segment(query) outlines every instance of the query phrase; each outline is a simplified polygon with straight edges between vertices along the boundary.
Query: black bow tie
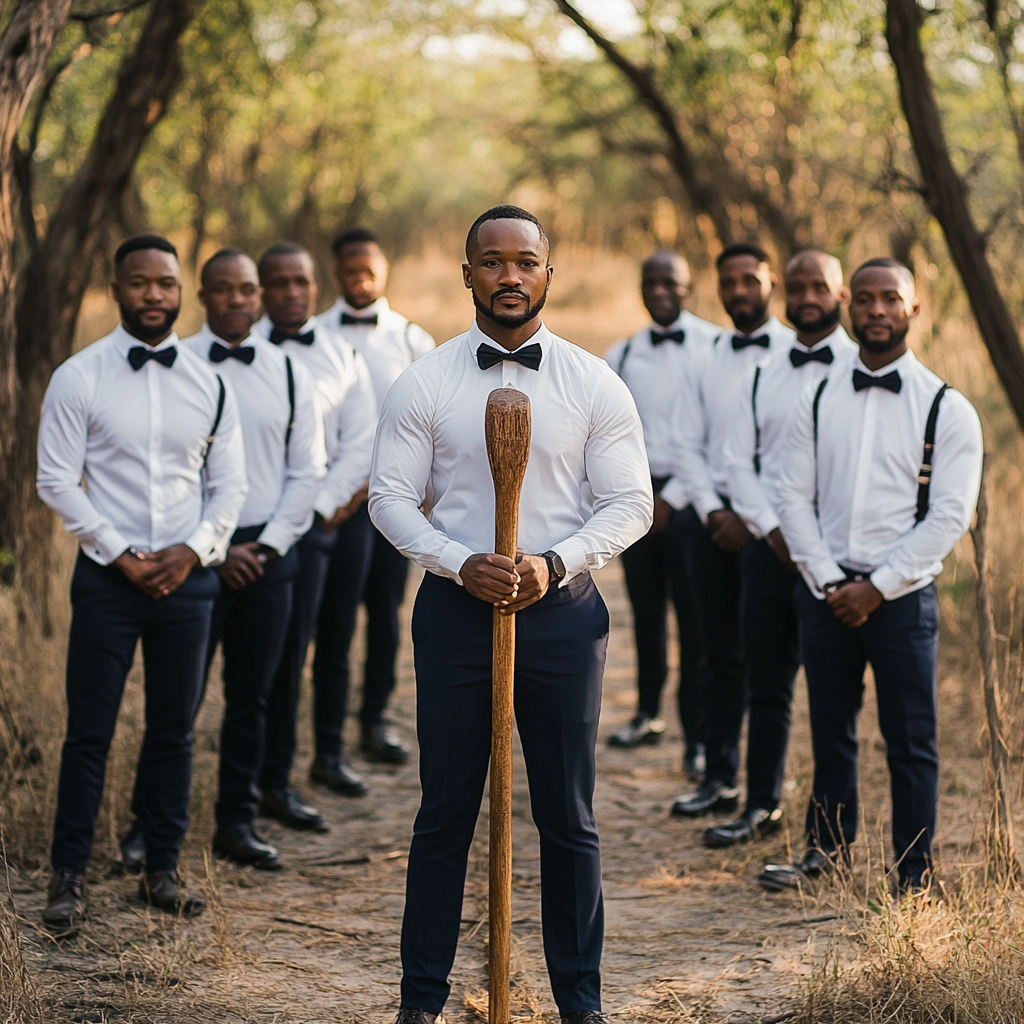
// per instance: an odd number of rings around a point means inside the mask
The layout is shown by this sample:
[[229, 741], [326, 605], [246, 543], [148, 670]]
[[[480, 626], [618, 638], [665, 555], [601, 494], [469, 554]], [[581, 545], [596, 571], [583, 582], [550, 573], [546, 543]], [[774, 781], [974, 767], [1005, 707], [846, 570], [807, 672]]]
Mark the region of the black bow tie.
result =
[[134, 346], [128, 350], [128, 360], [134, 371], [139, 371], [150, 359], [155, 360], [168, 368], [172, 366], [177, 356], [177, 348], [172, 346], [161, 350], [156, 350], [142, 346]]
[[898, 371], [892, 371], [882, 376], [873, 376], [855, 368], [853, 372], [853, 385], [856, 393], [871, 387], [880, 387], [897, 394], [902, 390], [902, 380]]
[[750, 346], [757, 346], [763, 348], [768, 348], [770, 344], [770, 336], [766, 334], [752, 337], [734, 334], [732, 338], [732, 347], [734, 351], [740, 351]]
[[834, 355], [830, 345], [825, 347], [811, 351], [795, 348], [790, 351], [789, 356], [790, 361], [794, 368], [799, 368], [810, 362], [819, 362], [830, 366], [834, 359]]
[[253, 362], [255, 355], [255, 348], [251, 346], [241, 346], [233, 347], [224, 345], [214, 340], [211, 345], [209, 352], [209, 358], [211, 362], [219, 364], [230, 358], [234, 358], [248, 365]]
[[541, 363], [542, 349], [538, 342], [514, 351], [499, 350], [482, 342], [475, 353], [481, 370], [486, 370], [499, 363], [506, 360], [514, 361], [532, 370], [537, 371]]
[[343, 326], [349, 325], [364, 326], [376, 326], [378, 322], [378, 315], [374, 314], [363, 317], [355, 316], [346, 312], [342, 312], [340, 318], [340, 324]]
[[290, 340], [295, 341], [307, 346], [313, 344], [315, 337], [315, 328], [303, 334], [292, 332], [286, 332], [275, 327], [270, 331], [269, 340], [274, 344], [279, 345], [286, 341]]
[[657, 346], [667, 341], [672, 341], [677, 344], [682, 344], [685, 340], [685, 330], [679, 329], [672, 331], [660, 332], [651, 327], [650, 332], [650, 339], [652, 346]]

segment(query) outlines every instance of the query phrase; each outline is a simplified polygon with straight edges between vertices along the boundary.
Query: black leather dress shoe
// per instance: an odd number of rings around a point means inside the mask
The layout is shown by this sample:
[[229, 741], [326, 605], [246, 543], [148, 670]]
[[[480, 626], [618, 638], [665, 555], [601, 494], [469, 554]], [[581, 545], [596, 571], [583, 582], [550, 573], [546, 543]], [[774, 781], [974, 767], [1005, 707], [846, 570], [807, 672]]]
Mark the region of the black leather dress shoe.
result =
[[145, 874], [140, 878], [138, 895], [142, 901], [167, 913], [179, 914], [183, 917], [194, 917], [200, 915], [205, 909], [205, 902], [201, 897], [188, 894], [181, 889], [177, 871], [160, 871]]
[[218, 827], [213, 838], [213, 849], [215, 854], [242, 865], [252, 865], [259, 870], [276, 870], [281, 867], [278, 850], [256, 834], [251, 824], [246, 822], [230, 824]]
[[275, 819], [289, 827], [301, 831], [312, 831], [322, 833], [329, 831], [329, 827], [321, 814], [313, 807], [303, 802], [291, 787], [281, 789], [267, 790], [262, 793], [260, 809], [264, 815]]
[[442, 1013], [436, 1014], [431, 1014], [426, 1011], [417, 1008], [401, 1007], [395, 1019], [394, 1024], [447, 1024]]
[[145, 862], [146, 850], [145, 835], [139, 822], [135, 821], [128, 832], [119, 844], [119, 859], [114, 862], [113, 869], [117, 874], [139, 874]]
[[623, 727], [608, 738], [608, 746], [622, 748], [634, 748], [641, 745], [653, 745], [659, 742], [665, 730], [665, 722], [658, 718], [652, 718], [644, 713], [638, 713]]
[[565, 1015], [560, 1017], [560, 1024], [608, 1024], [608, 1020], [605, 1014], [601, 1011], [587, 1010], [582, 1011], [573, 1011]]
[[340, 756], [328, 755], [316, 755], [310, 770], [310, 780], [323, 785], [342, 795], [356, 797], [365, 795], [368, 791], [368, 787], [360, 775], [351, 769]]
[[770, 811], [763, 808], [753, 808], [747, 810], [734, 821], [727, 824], [708, 828], [704, 834], [704, 845], [711, 848], [727, 847], [753, 839], [766, 837], [776, 832], [781, 828], [783, 815], [780, 807]]
[[695, 792], [683, 795], [675, 801], [671, 810], [672, 816], [697, 817], [712, 811], [721, 810], [734, 810], [738, 804], [739, 792], [738, 787], [726, 785], [723, 781], [711, 779], [703, 782]]
[[361, 750], [369, 760], [382, 763], [395, 764], [405, 764], [411, 755], [409, 749], [388, 726], [384, 721], [362, 725], [361, 736]]
[[59, 870], [54, 873], [48, 888], [48, 902], [42, 914], [42, 919], [50, 934], [55, 938], [67, 938], [73, 936], [86, 915], [85, 879], [83, 875], [64, 870]]
[[766, 864], [756, 881], [768, 891], [796, 890], [808, 881], [816, 879], [835, 868], [836, 854], [827, 854], [816, 848], [807, 852], [803, 860], [798, 865]]

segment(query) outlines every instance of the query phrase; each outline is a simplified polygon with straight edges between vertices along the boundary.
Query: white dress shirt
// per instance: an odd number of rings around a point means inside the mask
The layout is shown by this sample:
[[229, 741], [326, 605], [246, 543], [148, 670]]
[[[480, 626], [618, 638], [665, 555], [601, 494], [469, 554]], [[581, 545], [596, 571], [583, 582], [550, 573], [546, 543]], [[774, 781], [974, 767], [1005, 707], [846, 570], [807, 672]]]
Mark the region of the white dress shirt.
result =
[[223, 558], [247, 493], [243, 439], [235, 397], [228, 385], [218, 433], [208, 451], [208, 441], [216, 416], [220, 389], [216, 373], [181, 345], [173, 333], [153, 350], [178, 349], [171, 368], [151, 359], [136, 372], [128, 361], [129, 349], [143, 345], [119, 325], [115, 331], [70, 357], [54, 372], [43, 400], [38, 445], [37, 492], [78, 538], [83, 552], [101, 565], [109, 564], [131, 547], [148, 553], [187, 543], [204, 566]]
[[688, 356], [694, 362], [684, 377], [675, 403], [673, 436], [677, 442], [677, 474], [687, 497], [691, 501], [701, 520], [706, 523], [709, 513], [723, 508], [729, 495], [729, 483], [724, 450], [733, 423], [738, 395], [754, 366], [775, 350], [791, 348], [795, 340], [795, 333], [772, 316], [764, 325], [749, 332], [751, 337], [767, 336], [770, 342], [767, 348], [752, 344], [736, 351], [732, 341], [745, 335], [733, 330], [724, 330], [707, 352], [695, 351]]
[[[765, 537], [780, 525], [777, 514], [779, 465], [786, 439], [788, 423], [802, 391], [809, 381], [818, 382], [829, 372], [831, 366], [850, 359], [857, 353], [857, 347], [842, 327], [838, 325], [832, 333], [809, 349], [797, 343], [791, 349], [780, 349], [767, 357], [756, 367], [757, 391], [753, 391], [755, 370], [749, 372], [744, 388], [738, 393], [731, 431], [725, 445], [724, 456], [728, 474], [728, 492], [733, 508], [744, 520], [755, 536]], [[802, 354], [818, 354], [829, 351], [834, 359], [832, 365], [812, 360], [797, 367], [792, 363], [791, 354], [794, 350]]]
[[[279, 348], [308, 370], [314, 382], [323, 423], [328, 467], [313, 508], [327, 520], [339, 509], [346, 506], [368, 479], [378, 409], [366, 362], [345, 342], [314, 319], [309, 319], [296, 333], [314, 332], [314, 340], [309, 345], [293, 340], [284, 341]], [[268, 340], [273, 326], [265, 315], [253, 328], [254, 333]]]
[[[942, 568], [942, 561], [969, 526], [978, 497], [983, 453], [982, 431], [977, 413], [963, 394], [949, 389], [942, 398], [938, 415], [928, 515], [915, 526], [919, 472], [922, 462], [926, 421], [934, 398], [942, 382], [909, 352], [879, 371], [869, 371], [857, 356], [832, 368], [819, 401], [817, 459], [815, 455], [812, 406], [817, 385], [811, 384], [802, 392], [789, 429], [781, 471], [778, 512], [789, 549], [809, 586], [818, 594], [825, 583], [843, 578], [842, 566], [867, 574], [886, 600], [892, 600], [927, 585]], [[854, 368], [877, 377], [898, 371], [903, 386], [898, 394], [874, 386], [855, 392], [852, 381]], [[815, 491], [819, 492], [819, 514], [815, 516]]]
[[254, 357], [250, 364], [231, 357], [215, 365], [210, 358], [211, 346], [216, 342], [228, 347], [205, 323], [200, 332], [182, 341], [183, 345], [209, 364], [234, 389], [244, 440], [248, 495], [239, 517], [240, 529], [266, 523], [257, 540], [284, 556], [312, 524], [313, 508], [326, 467], [322, 421], [318, 413], [313, 382], [304, 367], [292, 359], [294, 387], [294, 422], [286, 453], [285, 441], [290, 415], [286, 355], [278, 347], [256, 336], [251, 336], [238, 347], [253, 349]]
[[374, 453], [369, 502], [370, 519], [395, 547], [430, 571], [461, 583], [459, 571], [471, 554], [494, 551], [494, 489], [485, 444], [485, 408], [490, 391], [504, 387], [515, 388], [530, 397], [532, 421], [530, 456], [521, 493], [518, 544], [526, 552], [537, 554], [554, 549], [567, 568], [563, 584], [583, 571], [598, 569], [644, 534], [652, 522], [653, 497], [640, 420], [627, 388], [601, 359], [550, 333], [543, 325], [525, 345], [539, 344], [543, 355], [538, 371], [504, 360], [484, 371], [479, 368], [475, 353], [481, 344], [503, 351], [474, 324], [470, 330], [419, 359], [395, 382], [385, 400]]
[[[645, 444], [652, 476], [669, 478], [659, 494], [676, 508], [683, 508], [688, 502], [682, 483], [673, 476], [677, 466], [676, 445], [672, 432], [674, 403], [683, 378], [694, 361], [687, 356], [696, 349], [709, 349], [723, 328], [699, 318], [688, 311], [682, 311], [678, 319], [667, 327], [652, 323], [629, 338], [612, 345], [604, 355], [609, 365], [623, 380], [633, 396], [643, 425]], [[669, 339], [652, 345], [651, 332], [663, 333], [677, 330], [684, 331], [684, 340], [681, 344]]]
[[[368, 366], [379, 410], [390, 387], [402, 372], [416, 359], [435, 348], [434, 338], [425, 330], [390, 307], [386, 298], [382, 297], [363, 309], [354, 309], [340, 296], [333, 306], [318, 317], [317, 321], [336, 333], [351, 345], [365, 360]], [[341, 325], [341, 317], [344, 312], [356, 317], [377, 316], [377, 326]]]

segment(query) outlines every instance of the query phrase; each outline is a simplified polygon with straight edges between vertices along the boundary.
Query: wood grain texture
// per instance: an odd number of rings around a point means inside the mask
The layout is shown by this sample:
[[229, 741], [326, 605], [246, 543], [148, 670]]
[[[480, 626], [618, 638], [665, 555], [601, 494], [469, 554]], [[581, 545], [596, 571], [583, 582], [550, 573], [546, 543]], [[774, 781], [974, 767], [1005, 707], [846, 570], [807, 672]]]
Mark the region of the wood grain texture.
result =
[[[508, 1024], [510, 1017], [509, 960], [511, 931], [512, 825], [511, 820], [513, 697], [515, 642], [515, 616], [503, 616], [495, 609], [493, 616], [492, 737], [490, 776], [489, 910], [489, 1024]], [[507, 388], [490, 392], [485, 415], [486, 444], [495, 491], [495, 553], [516, 558], [519, 500], [530, 449], [530, 404], [526, 394]]]

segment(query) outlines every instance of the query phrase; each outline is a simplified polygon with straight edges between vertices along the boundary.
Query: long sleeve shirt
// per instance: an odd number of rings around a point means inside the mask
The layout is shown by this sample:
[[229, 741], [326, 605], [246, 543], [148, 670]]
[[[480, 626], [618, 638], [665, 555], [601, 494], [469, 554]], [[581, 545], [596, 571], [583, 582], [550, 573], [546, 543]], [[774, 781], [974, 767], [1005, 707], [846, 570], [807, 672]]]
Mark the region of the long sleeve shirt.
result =
[[[765, 537], [780, 525], [777, 513], [779, 466], [786, 439], [788, 423], [801, 393], [808, 381], [819, 382], [838, 361], [853, 358], [858, 348], [840, 325], [832, 333], [809, 349], [800, 345], [780, 350], [769, 356], [752, 371], [738, 394], [731, 430], [724, 448], [724, 457], [728, 475], [728, 493], [733, 507], [756, 536]], [[831, 357], [831, 364], [818, 360]]]
[[[401, 373], [416, 359], [435, 348], [435, 340], [427, 331], [391, 308], [386, 298], [382, 297], [363, 309], [355, 310], [340, 296], [333, 306], [318, 317], [318, 322], [334, 332], [353, 347], [367, 362], [379, 411], [388, 390]], [[376, 325], [342, 324], [344, 314], [362, 319], [376, 317]]]
[[72, 356], [55, 370], [43, 399], [38, 445], [37, 492], [78, 538], [83, 553], [101, 565], [108, 565], [131, 547], [147, 553], [186, 543], [205, 566], [222, 559], [247, 494], [243, 438], [236, 401], [227, 385], [221, 418], [213, 444], [208, 441], [216, 419], [220, 390], [217, 375], [172, 334], [153, 350], [176, 350], [171, 367], [151, 358], [135, 371], [129, 361], [129, 350], [144, 345], [121, 327]]
[[[666, 479], [659, 494], [676, 509], [685, 507], [689, 500], [681, 481], [676, 475], [676, 441], [673, 435], [673, 407], [684, 377], [694, 362], [691, 353], [710, 349], [715, 339], [723, 329], [684, 310], [678, 319], [667, 328], [653, 323], [630, 337], [611, 346], [604, 355], [608, 363], [626, 384], [634, 398], [643, 426], [645, 444], [652, 476]], [[684, 341], [654, 340], [667, 332], [682, 332]]]
[[775, 350], [791, 348], [796, 334], [773, 317], [750, 333], [754, 338], [767, 337], [767, 345], [745, 344], [746, 337], [735, 331], [723, 331], [707, 352], [692, 352], [693, 365], [684, 377], [675, 403], [673, 436], [677, 441], [677, 472], [685, 492], [704, 523], [710, 512], [723, 508], [729, 496], [729, 483], [724, 450], [732, 425], [738, 394], [756, 364]]
[[[915, 524], [926, 424], [932, 403], [942, 383], [909, 352], [877, 372], [868, 370], [858, 356], [833, 368], [819, 398], [817, 440], [815, 446], [813, 404], [818, 385], [809, 384], [801, 394], [791, 423], [782, 460], [778, 509], [781, 527], [792, 556], [812, 590], [820, 595], [824, 583], [844, 578], [842, 566], [867, 575], [886, 600], [892, 600], [927, 585], [941, 571], [943, 559], [969, 527], [979, 492], [983, 452], [981, 424], [972, 404], [958, 391], [947, 390], [939, 407], [928, 510], [924, 520]], [[855, 390], [852, 377], [856, 371], [879, 378], [897, 372], [901, 386], [898, 393], [876, 386]]]
[[294, 417], [289, 397], [286, 353], [263, 339], [252, 335], [237, 348], [253, 350], [251, 363], [230, 357], [216, 364], [210, 357], [213, 344], [227, 345], [205, 324], [200, 332], [182, 341], [182, 346], [197, 354], [230, 384], [236, 398], [244, 440], [248, 494], [239, 518], [239, 527], [265, 525], [257, 540], [284, 556], [312, 524], [313, 508], [326, 467], [322, 422], [317, 409], [312, 379], [304, 368], [293, 359]]
[[494, 492], [485, 443], [485, 408], [490, 391], [504, 387], [519, 389], [530, 399], [532, 421], [530, 451], [520, 502], [518, 547], [530, 553], [558, 552], [567, 570], [563, 584], [583, 571], [598, 569], [650, 529], [654, 501], [640, 420], [629, 391], [604, 361], [541, 328], [527, 344], [541, 347], [541, 363], [536, 371], [506, 359], [482, 371], [475, 354], [480, 346], [503, 351], [474, 324], [471, 330], [418, 359], [398, 378], [385, 399], [375, 447], [369, 502], [370, 518], [391, 543], [426, 569], [460, 583], [460, 569], [470, 555], [494, 550]]
[[[314, 334], [309, 344], [294, 340], [284, 340], [279, 347], [307, 370], [313, 379], [323, 424], [327, 456], [327, 472], [322, 482], [313, 510], [329, 520], [339, 508], [346, 506], [368, 479], [377, 415], [376, 401], [367, 365], [351, 346], [312, 318], [296, 332], [303, 335]], [[253, 327], [253, 332], [269, 340], [273, 325], [265, 316]]]

